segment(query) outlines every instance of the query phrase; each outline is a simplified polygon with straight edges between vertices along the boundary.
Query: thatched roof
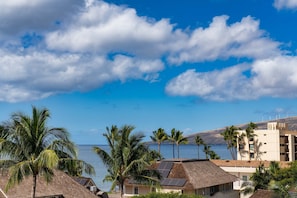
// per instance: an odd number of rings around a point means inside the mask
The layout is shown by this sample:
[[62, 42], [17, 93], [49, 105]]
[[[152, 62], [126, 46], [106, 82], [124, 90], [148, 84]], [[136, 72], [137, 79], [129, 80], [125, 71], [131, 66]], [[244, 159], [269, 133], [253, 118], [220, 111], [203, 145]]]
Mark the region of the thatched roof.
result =
[[[83, 186], [78, 183], [72, 178], [63, 172], [59, 171], [54, 171], [55, 175], [52, 182], [48, 184], [42, 177], [38, 177], [37, 181], [36, 194], [37, 197], [43, 197], [55, 195], [62, 195], [66, 198], [99, 198], [93, 194], [87, 189]], [[12, 198], [28, 198], [32, 197], [32, 191], [33, 181], [32, 177], [28, 177], [23, 180], [19, 185], [17, 185], [10, 189], [5, 193], [7, 197]], [[8, 175], [4, 173], [0, 175], [0, 189], [4, 190], [6, 184], [8, 180]], [[5, 197], [0, 190], [0, 198]]]
[[185, 172], [188, 178], [189, 183], [191, 183], [195, 190], [196, 189], [197, 189], [209, 187], [217, 185], [225, 184], [233, 182], [237, 180], [238, 179], [234, 176], [226, 172], [222, 169], [210, 161], [208, 160], [199, 160], [197, 161], [184, 161], [182, 164]]
[[[189, 189], [199, 189], [213, 186], [223, 184], [231, 183], [237, 180], [236, 177], [226, 172], [222, 169], [209, 160], [183, 159], [175, 159], [171, 160], [165, 160], [158, 162], [159, 164], [167, 162], [169, 167], [170, 171], [167, 176], [166, 169], [162, 171], [167, 177], [162, 180], [167, 179], [165, 182], [161, 181], [161, 186], [170, 188]], [[172, 185], [170, 182], [171, 179], [173, 183], [176, 181], [176, 185]], [[168, 164], [173, 163], [172, 167]], [[161, 169], [159, 165], [158, 170]], [[183, 183], [182, 181], [186, 181]]]

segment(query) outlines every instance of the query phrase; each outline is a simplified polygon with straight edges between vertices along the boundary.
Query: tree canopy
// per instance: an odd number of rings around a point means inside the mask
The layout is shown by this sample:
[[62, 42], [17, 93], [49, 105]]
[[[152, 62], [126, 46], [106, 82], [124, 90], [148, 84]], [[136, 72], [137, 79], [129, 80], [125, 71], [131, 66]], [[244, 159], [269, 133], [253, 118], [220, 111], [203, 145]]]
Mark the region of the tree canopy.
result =
[[144, 135], [140, 133], [132, 133], [134, 126], [125, 125], [120, 129], [113, 125], [110, 131], [107, 127], [107, 132], [103, 134], [107, 141], [110, 151], [108, 152], [99, 147], [94, 147], [94, 152], [97, 153], [100, 158], [107, 168], [108, 173], [103, 180], [112, 182], [111, 191], [118, 185], [121, 193], [121, 198], [124, 192], [123, 189], [125, 180], [132, 179], [140, 183], [151, 185], [155, 185], [159, 182], [160, 174], [155, 170], [150, 170], [149, 167], [160, 157], [158, 152], [150, 150], [147, 145], [142, 142]]
[[6, 190], [21, 182], [25, 177], [32, 176], [33, 178], [32, 197], [35, 198], [37, 176], [41, 175], [47, 182], [51, 181], [54, 175], [53, 169], [61, 169], [68, 172], [70, 174], [79, 175], [84, 170], [90, 173], [94, 173], [93, 167], [83, 161], [77, 159], [77, 152], [74, 143], [70, 141], [69, 134], [65, 128], [49, 128], [47, 125], [47, 121], [50, 116], [49, 110], [45, 108], [39, 109], [35, 107], [32, 107], [32, 114], [31, 116], [21, 113], [14, 113], [10, 121], [1, 126], [0, 147], [0, 166], [9, 168], [9, 173], [10, 177], [6, 186]]

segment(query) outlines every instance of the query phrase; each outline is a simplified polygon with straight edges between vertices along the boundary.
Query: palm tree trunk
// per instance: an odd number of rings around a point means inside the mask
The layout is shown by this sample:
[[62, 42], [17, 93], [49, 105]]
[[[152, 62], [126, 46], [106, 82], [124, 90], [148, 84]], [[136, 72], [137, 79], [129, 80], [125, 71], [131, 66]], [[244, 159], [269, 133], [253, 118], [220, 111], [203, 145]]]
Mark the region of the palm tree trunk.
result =
[[124, 183], [122, 182], [120, 182], [120, 197], [123, 198], [124, 196], [123, 197], [124, 193]]
[[179, 160], [179, 145], [178, 143], [177, 146], [177, 154], [178, 156], [177, 156]]
[[161, 154], [160, 151], [160, 143], [158, 143], [158, 150], [159, 156]]
[[174, 150], [175, 150], [174, 146], [175, 144], [173, 142], [172, 146], [173, 145], [173, 158], [175, 158], [175, 151]]
[[33, 190], [32, 194], [32, 198], [35, 198], [36, 190], [37, 179], [37, 175], [33, 174], [33, 185], [32, 189], [33, 187], [32, 192]]
[[199, 152], [199, 146], [197, 146], [198, 148], [198, 159], [200, 159]]

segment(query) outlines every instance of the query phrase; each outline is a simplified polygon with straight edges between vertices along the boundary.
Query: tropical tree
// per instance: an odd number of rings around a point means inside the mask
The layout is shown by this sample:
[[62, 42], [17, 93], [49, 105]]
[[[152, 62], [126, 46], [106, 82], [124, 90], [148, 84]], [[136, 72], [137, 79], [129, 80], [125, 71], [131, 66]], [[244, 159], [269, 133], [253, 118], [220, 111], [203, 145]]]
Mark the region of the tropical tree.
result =
[[243, 190], [242, 190], [245, 195], [248, 194], [252, 193], [259, 189], [263, 189], [266, 190], [268, 189], [271, 177], [269, 171], [263, 166], [265, 165], [261, 163], [259, 166], [250, 178], [252, 182], [253, 183], [248, 182], [244, 182], [242, 185]]
[[198, 148], [198, 159], [200, 159], [199, 152], [200, 154], [200, 145], [203, 145], [204, 143], [203, 139], [198, 135], [196, 135], [195, 140], [195, 142]]
[[220, 134], [224, 137], [224, 141], [225, 139], [227, 145], [227, 149], [229, 150], [233, 160], [236, 160], [237, 143], [238, 134], [238, 128], [232, 125], [231, 127], [226, 127], [225, 130]]
[[161, 143], [168, 139], [167, 134], [166, 134], [164, 129], [162, 128], [157, 129], [159, 130], [153, 131], [153, 136], [150, 136], [150, 137], [152, 141], [157, 143], [158, 145], [158, 152], [161, 158], [161, 150], [160, 152]]
[[160, 174], [156, 171], [148, 170], [148, 167], [160, 157], [158, 153], [149, 149], [147, 145], [142, 142], [144, 135], [140, 133], [131, 134], [135, 127], [126, 125], [119, 129], [115, 126], [112, 127], [112, 130], [107, 130], [107, 133], [103, 134], [107, 141], [110, 151], [108, 152], [99, 147], [94, 147], [93, 149], [95, 153], [99, 156], [107, 168], [108, 173], [103, 180], [112, 182], [111, 189], [112, 191], [117, 186], [119, 186], [121, 197], [123, 197], [124, 191], [124, 182], [129, 179], [132, 179], [138, 182], [145, 184], [149, 184], [153, 185], [157, 184], [160, 178]]
[[211, 150], [209, 153], [210, 160], [211, 159], [220, 159], [220, 157], [215, 151]]
[[[6, 132], [6, 135], [0, 137], [0, 165], [3, 167], [9, 167], [9, 178], [5, 189], [6, 191], [10, 188], [19, 183], [26, 177], [33, 176], [32, 197], [34, 198], [36, 193], [37, 177], [39, 175], [43, 177], [48, 182], [52, 181], [54, 174], [54, 169], [62, 169], [71, 174], [81, 174], [82, 169], [90, 173], [94, 173], [94, 170], [92, 166], [82, 161], [77, 159], [77, 155], [76, 148], [73, 142], [70, 141], [69, 134], [65, 128], [49, 128], [47, 125], [47, 121], [50, 116], [49, 110], [32, 107], [32, 117], [22, 113], [14, 113], [11, 118], [11, 122], [5, 125], [1, 130]], [[73, 169], [79, 167], [79, 171]]]
[[182, 144], [186, 144], [188, 143], [188, 139], [187, 138], [183, 136], [183, 132], [179, 130], [176, 130], [174, 127], [171, 131], [171, 136], [168, 137], [168, 139], [172, 142], [173, 146], [173, 158], [175, 158], [174, 145], [178, 146], [177, 147], [177, 152], [178, 156], [177, 156], [179, 159], [179, 145]]
[[241, 158], [242, 160], [242, 156], [246, 154], [248, 152], [244, 149], [246, 144], [245, 139], [246, 135], [243, 131], [238, 137], [237, 142], [238, 140], [238, 150]]
[[216, 152], [212, 150], [210, 145], [204, 144], [203, 143], [204, 148], [203, 151], [205, 154], [206, 159], [220, 159], [220, 157]]
[[[251, 140], [253, 143], [252, 145], [254, 145], [254, 137], [257, 135], [254, 133], [254, 131], [257, 127], [257, 125], [255, 123], [251, 122], [250, 122], [247, 127], [245, 131], [246, 137], [249, 143]], [[252, 144], [248, 143], [248, 152], [249, 160], [251, 160], [251, 150], [250, 145]]]
[[203, 151], [205, 154], [206, 159], [210, 159], [209, 158], [211, 151], [211, 146], [206, 144], [203, 145], [204, 147]]

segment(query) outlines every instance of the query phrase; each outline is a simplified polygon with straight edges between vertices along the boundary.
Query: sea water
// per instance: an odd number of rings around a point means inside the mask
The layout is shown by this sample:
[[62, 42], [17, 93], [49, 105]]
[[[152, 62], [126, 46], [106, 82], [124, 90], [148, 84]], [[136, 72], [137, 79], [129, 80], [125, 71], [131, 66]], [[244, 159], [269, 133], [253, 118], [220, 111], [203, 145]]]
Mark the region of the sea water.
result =
[[[107, 170], [105, 166], [102, 162], [98, 155], [93, 151], [93, 146], [97, 146], [109, 153], [109, 147], [106, 145], [78, 145], [79, 153], [79, 159], [83, 160], [93, 166], [95, 170], [96, 174], [91, 176], [86, 175], [84, 176], [91, 177], [96, 184], [98, 188], [99, 188], [103, 191], [109, 191], [111, 186], [111, 182], [103, 182], [104, 177], [107, 173]], [[191, 145], [187, 144], [185, 145], [179, 145], [179, 157], [189, 159], [198, 159], [198, 149], [197, 145]], [[232, 159], [230, 153], [227, 149], [226, 145], [211, 145], [211, 150], [215, 151], [219, 155], [221, 159]], [[173, 158], [173, 144], [162, 144], [160, 148], [161, 152], [163, 158], [169, 159]], [[205, 159], [205, 155], [203, 151], [203, 146], [199, 146], [199, 159]], [[151, 149], [158, 150], [158, 145], [154, 144], [150, 144], [149, 146]], [[175, 154], [175, 158], [177, 158], [177, 148], [175, 144], [174, 148]]]

